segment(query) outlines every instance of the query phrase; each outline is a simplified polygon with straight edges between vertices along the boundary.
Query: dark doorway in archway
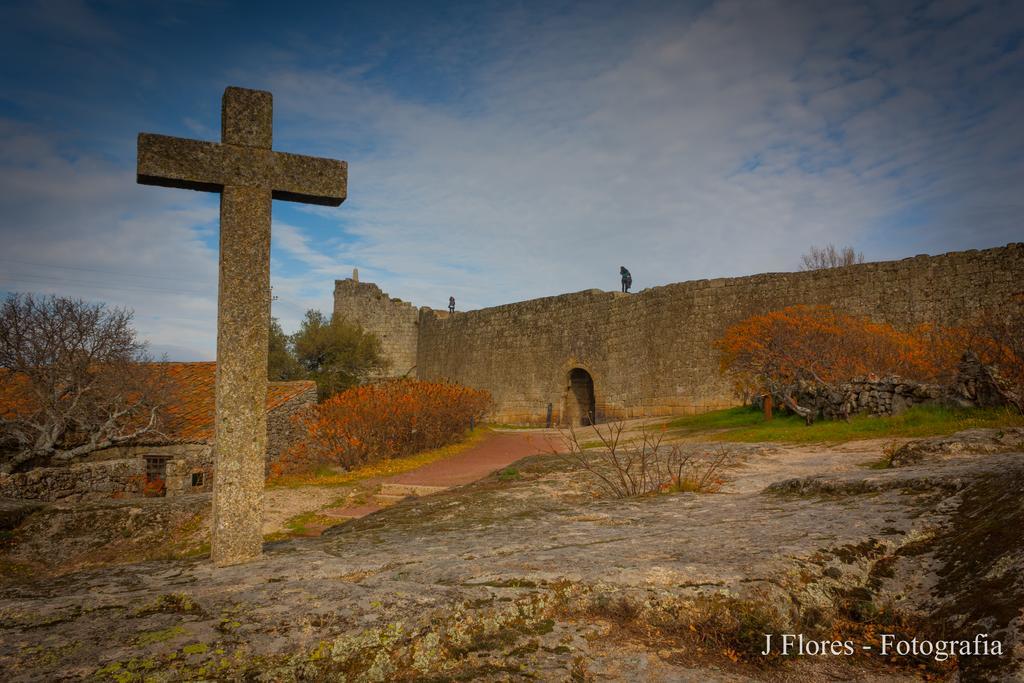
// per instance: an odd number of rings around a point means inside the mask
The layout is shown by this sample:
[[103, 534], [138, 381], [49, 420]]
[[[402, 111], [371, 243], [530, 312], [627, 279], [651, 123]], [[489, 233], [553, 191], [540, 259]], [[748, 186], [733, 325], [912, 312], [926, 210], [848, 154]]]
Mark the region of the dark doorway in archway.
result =
[[574, 368], [569, 373], [568, 378], [569, 382], [566, 399], [566, 417], [569, 424], [592, 425], [596, 420], [596, 404], [593, 380], [590, 374], [582, 368]]

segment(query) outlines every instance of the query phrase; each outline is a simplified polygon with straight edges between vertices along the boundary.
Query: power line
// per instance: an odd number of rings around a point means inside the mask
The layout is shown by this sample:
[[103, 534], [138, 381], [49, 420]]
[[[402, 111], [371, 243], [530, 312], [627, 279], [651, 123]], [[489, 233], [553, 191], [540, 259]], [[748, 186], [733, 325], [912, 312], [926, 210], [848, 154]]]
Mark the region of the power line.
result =
[[101, 269], [36, 263], [0, 257], [0, 261], [5, 262], [34, 267], [45, 268], [51, 268], [61, 270], [74, 270], [107, 274], [120, 275], [145, 279], [163, 279], [177, 282], [182, 279], [179, 277], [154, 275], [150, 274], [138, 274], [108, 269]]
[[[138, 291], [171, 294], [194, 295], [208, 295], [207, 291], [184, 289], [170, 289], [133, 283], [116, 283], [102, 282], [90, 279], [70, 278], [59, 275], [52, 276], [33, 273], [28, 274], [12, 273], [0, 273], [0, 282], [15, 283], [24, 283], [32, 285], [71, 286], [79, 286], [92, 287], [103, 290], [122, 291]], [[165, 276], [147, 276], [128, 273], [121, 271], [68, 266], [62, 266], [34, 263], [0, 257], [0, 261], [35, 267], [74, 270], [107, 274], [122, 275], [144, 279], [160, 279], [178, 282], [181, 278]], [[298, 307], [305, 305], [287, 297], [283, 299], [276, 295], [272, 295], [271, 302], [279, 301]]]
[[[150, 291], [162, 293], [203, 295], [208, 292], [198, 290], [178, 289], [173, 290], [132, 283], [111, 284], [107, 282], [75, 278], [67, 278], [60, 274], [53, 276], [38, 274], [0, 273], [0, 280], [5, 280], [11, 282], [28, 282], [33, 280], [45, 284], [50, 283], [92, 286], [107, 289], [127, 291], [131, 290]], [[5, 262], [34, 267], [73, 270], [106, 274], [120, 275], [145, 279], [161, 279], [179, 283], [182, 278], [178, 277], [134, 274], [121, 271], [34, 263], [0, 257], [0, 262]], [[301, 306], [299, 302], [288, 298], [282, 299], [274, 294], [272, 301], [281, 300], [286, 303]]]
[[70, 286], [83, 286], [101, 289], [124, 291], [143, 291], [172, 294], [185, 294], [202, 295], [208, 293], [197, 290], [175, 289], [165, 289], [125, 283], [121, 284], [112, 284], [87, 280], [82, 280], [42, 276], [36, 275], [0, 274], [0, 281], [6, 281], [12, 283], [24, 282], [30, 284], [44, 284]]
[[[112, 284], [87, 280], [82, 280], [62, 278], [57, 278], [35, 275], [14, 275], [0, 274], [0, 282], [16, 283], [21, 282], [34, 285], [45, 284], [67, 286], [71, 285], [93, 287], [106, 290], [127, 291], [140, 291], [172, 294], [207, 295], [211, 292], [196, 290], [176, 290], [148, 287], [142, 285], [124, 284]], [[300, 308], [306, 305], [289, 297], [282, 298], [274, 294], [271, 301], [286, 303]]]

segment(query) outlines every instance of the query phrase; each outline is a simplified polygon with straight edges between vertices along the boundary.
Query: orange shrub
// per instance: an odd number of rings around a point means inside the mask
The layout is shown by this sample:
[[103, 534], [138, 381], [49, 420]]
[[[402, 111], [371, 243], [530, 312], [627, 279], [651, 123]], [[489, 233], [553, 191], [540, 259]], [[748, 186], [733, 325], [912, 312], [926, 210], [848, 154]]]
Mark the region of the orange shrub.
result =
[[948, 381], [955, 373], [957, 362], [969, 344], [970, 335], [963, 329], [921, 325], [908, 332], [899, 331], [890, 325], [838, 312], [827, 306], [793, 306], [751, 317], [728, 328], [715, 345], [720, 352], [720, 368], [733, 378], [737, 391], [746, 396], [767, 391], [775, 392], [800, 380], [832, 384], [868, 374], [895, 375], [921, 381]]
[[143, 495], [147, 497], [158, 497], [166, 495], [164, 479], [155, 478], [157, 479], [147, 479], [143, 487]]
[[311, 469], [323, 465], [339, 465], [347, 469], [385, 459], [400, 457], [453, 443], [463, 436], [473, 420], [482, 418], [490, 406], [490, 393], [454, 384], [401, 379], [351, 388], [333, 396], [298, 418], [306, 435], [271, 468], [271, 476]]

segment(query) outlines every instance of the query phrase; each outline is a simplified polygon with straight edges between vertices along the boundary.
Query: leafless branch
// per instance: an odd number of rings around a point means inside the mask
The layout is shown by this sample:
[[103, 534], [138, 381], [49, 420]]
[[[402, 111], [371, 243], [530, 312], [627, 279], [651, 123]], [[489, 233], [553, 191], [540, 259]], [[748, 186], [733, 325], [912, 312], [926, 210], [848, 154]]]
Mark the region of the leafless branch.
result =
[[850, 246], [845, 246], [838, 249], [831, 243], [822, 248], [811, 246], [808, 252], [801, 256], [800, 271], [806, 271], [842, 267], [865, 262], [863, 252], [857, 252]]
[[130, 311], [66, 298], [11, 294], [0, 309], [0, 473], [48, 463], [64, 463], [103, 448], [135, 440], [144, 435], [161, 435], [170, 381], [162, 365], [152, 364], [145, 345], [136, 339]]
[[661, 492], [678, 491], [708, 492], [716, 490], [719, 484], [717, 475], [727, 463], [729, 452], [722, 448], [714, 457], [699, 462], [691, 455], [682, 451], [679, 446], [663, 447], [664, 431], [653, 432], [645, 426], [641, 426], [639, 438], [632, 443], [624, 443], [622, 438], [625, 428], [624, 422], [614, 422], [594, 428], [600, 444], [593, 448], [584, 448], [574, 427], [570, 425], [566, 431], [559, 431], [566, 448], [561, 452], [553, 451], [571, 465], [585, 472], [604, 493], [614, 498], [626, 498]]

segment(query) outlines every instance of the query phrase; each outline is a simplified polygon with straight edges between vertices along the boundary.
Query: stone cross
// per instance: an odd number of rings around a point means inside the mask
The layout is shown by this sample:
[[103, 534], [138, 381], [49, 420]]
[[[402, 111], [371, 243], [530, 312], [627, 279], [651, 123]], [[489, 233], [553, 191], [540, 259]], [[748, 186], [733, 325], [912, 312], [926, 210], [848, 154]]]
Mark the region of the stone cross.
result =
[[138, 138], [137, 179], [139, 183], [220, 193], [220, 236], [214, 460], [212, 559], [219, 567], [256, 559], [262, 552], [263, 489], [265, 472], [267, 366], [270, 305], [269, 268], [270, 264], [271, 198], [338, 207], [347, 196], [347, 162], [272, 151], [272, 94], [229, 86], [222, 97], [221, 143], [141, 133]]

